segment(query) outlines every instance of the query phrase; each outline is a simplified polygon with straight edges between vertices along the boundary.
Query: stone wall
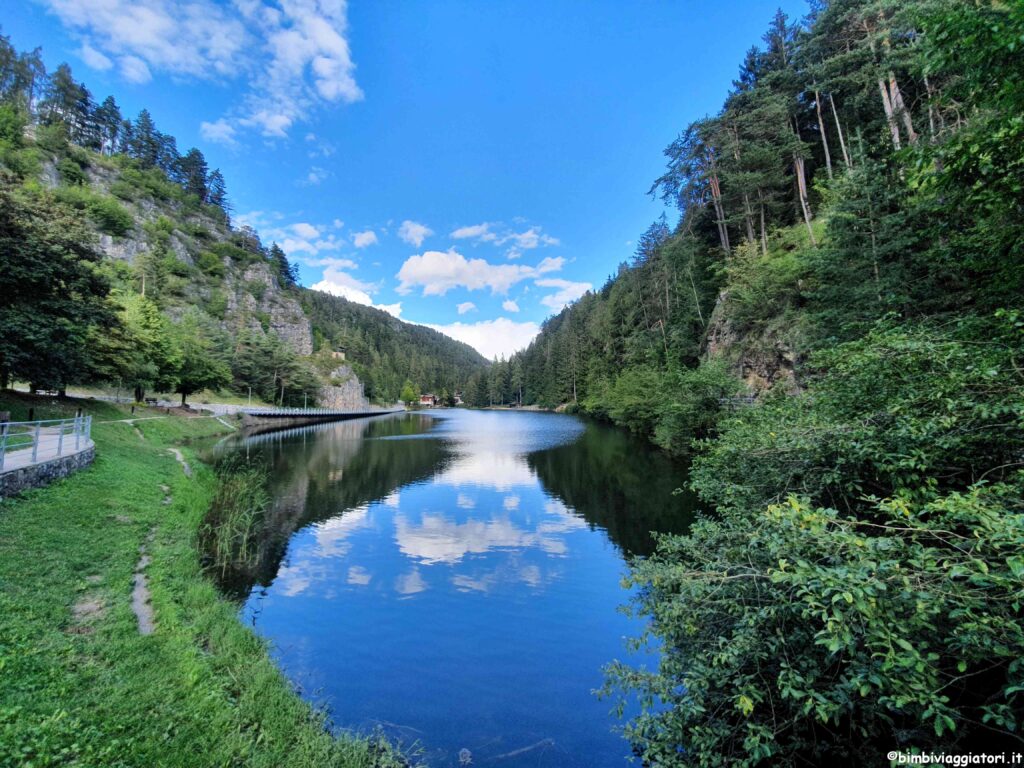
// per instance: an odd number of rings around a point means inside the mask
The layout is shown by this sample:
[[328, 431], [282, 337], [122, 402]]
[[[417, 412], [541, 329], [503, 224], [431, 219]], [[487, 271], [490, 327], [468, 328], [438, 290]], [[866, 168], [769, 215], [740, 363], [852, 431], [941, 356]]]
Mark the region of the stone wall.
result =
[[93, 462], [95, 454], [95, 446], [90, 446], [75, 453], [48, 461], [16, 469], [0, 474], [0, 498], [9, 497], [29, 489], [46, 485], [53, 481], [67, 476], [80, 469], [87, 467]]

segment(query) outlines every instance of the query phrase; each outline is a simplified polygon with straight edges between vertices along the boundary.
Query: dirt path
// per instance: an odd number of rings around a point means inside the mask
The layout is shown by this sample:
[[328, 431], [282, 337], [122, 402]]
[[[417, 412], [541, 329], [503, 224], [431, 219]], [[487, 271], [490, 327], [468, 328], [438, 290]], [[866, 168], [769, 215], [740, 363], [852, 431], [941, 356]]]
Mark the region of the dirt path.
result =
[[150, 601], [151, 597], [144, 570], [152, 561], [146, 551], [146, 543], [152, 542], [155, 535], [155, 529], [151, 529], [146, 542], [139, 546], [140, 558], [137, 564], [134, 576], [134, 583], [131, 606], [133, 611], [137, 618], [139, 633], [143, 635], [151, 635], [155, 630], [155, 620], [153, 610]]
[[181, 451], [176, 448], [168, 448], [168, 451], [172, 453], [181, 465], [185, 476], [190, 478], [192, 475], [192, 470], [190, 466], [186, 461]]

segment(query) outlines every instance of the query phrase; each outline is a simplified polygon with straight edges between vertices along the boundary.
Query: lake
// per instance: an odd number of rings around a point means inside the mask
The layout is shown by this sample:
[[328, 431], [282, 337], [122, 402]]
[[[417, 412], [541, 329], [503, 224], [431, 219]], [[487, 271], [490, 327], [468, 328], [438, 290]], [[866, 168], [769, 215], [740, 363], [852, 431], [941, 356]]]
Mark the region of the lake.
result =
[[684, 531], [692, 518], [693, 499], [673, 491], [685, 482], [685, 469], [645, 443], [620, 430], [565, 415], [531, 412], [440, 410], [337, 423], [235, 439], [227, 449], [269, 470], [272, 503], [254, 562], [224, 575], [224, 587], [242, 600], [242, 618], [271, 643], [274, 659], [306, 699], [326, 709], [335, 727], [366, 732], [378, 728], [404, 744], [418, 744], [424, 764], [435, 767], [471, 765], [587, 767], [625, 766], [630, 750], [607, 701], [592, 694], [603, 682], [602, 667], [614, 659], [651, 664], [657, 659], [631, 656], [623, 638], [639, 635], [641, 625], [618, 610], [630, 597], [621, 584], [627, 557], [652, 551], [651, 531]]

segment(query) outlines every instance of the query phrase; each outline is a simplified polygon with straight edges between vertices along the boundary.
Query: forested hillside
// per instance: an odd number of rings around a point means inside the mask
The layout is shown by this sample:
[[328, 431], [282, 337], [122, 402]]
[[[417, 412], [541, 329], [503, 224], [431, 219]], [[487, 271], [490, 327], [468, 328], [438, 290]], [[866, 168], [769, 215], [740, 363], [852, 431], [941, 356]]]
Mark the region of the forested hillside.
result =
[[125, 119], [112, 96], [98, 104], [65, 64], [48, 75], [38, 52], [19, 53], [0, 36], [0, 296], [0, 388], [19, 380], [38, 388], [62, 390], [70, 385], [99, 384], [134, 392], [139, 400], [149, 391], [178, 392], [184, 397], [201, 390], [229, 391], [287, 405], [312, 402], [340, 363], [339, 351], [365, 385], [367, 397], [380, 402], [394, 403], [407, 379], [423, 389], [456, 390], [487, 361], [468, 346], [427, 328], [401, 322], [382, 312], [297, 286], [297, 271], [277, 244], [264, 245], [255, 230], [231, 227], [225, 180], [196, 147], [179, 153], [174, 137], [161, 132], [146, 109], [133, 120]]
[[799, 24], [779, 14], [745, 60], [720, 112], [685, 127], [666, 150], [667, 168], [651, 189], [678, 207], [679, 223], [655, 222], [640, 239], [636, 254], [602, 287], [550, 319], [530, 349], [492, 368], [471, 391], [480, 399], [571, 405], [643, 433], [671, 452], [693, 456], [692, 484], [713, 514], [684, 537], [664, 537], [657, 555], [634, 565], [635, 610], [647, 617], [662, 659], [656, 672], [615, 665], [610, 671], [610, 690], [638, 691], [650, 706], [628, 731], [647, 765], [879, 765], [888, 752], [1019, 752], [1024, 721], [1024, 504], [1024, 357], [1024, 55], [1024, 4], [994, 0], [819, 0]]

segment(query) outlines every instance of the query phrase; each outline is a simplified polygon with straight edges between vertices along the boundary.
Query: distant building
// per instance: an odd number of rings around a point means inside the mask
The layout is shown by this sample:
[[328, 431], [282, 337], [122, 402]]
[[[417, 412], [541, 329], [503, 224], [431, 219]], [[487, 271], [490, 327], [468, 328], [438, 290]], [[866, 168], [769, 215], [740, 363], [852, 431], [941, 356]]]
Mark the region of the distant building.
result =
[[428, 394], [421, 394], [419, 400], [419, 404], [427, 406], [436, 406], [438, 403], [438, 397], [432, 394], [426, 393]]
[[331, 358], [337, 360], [346, 361], [346, 353], [340, 350], [336, 350], [331, 352]]
[[456, 406], [463, 405], [464, 403], [461, 392], [455, 392], [454, 397], [454, 403]]

